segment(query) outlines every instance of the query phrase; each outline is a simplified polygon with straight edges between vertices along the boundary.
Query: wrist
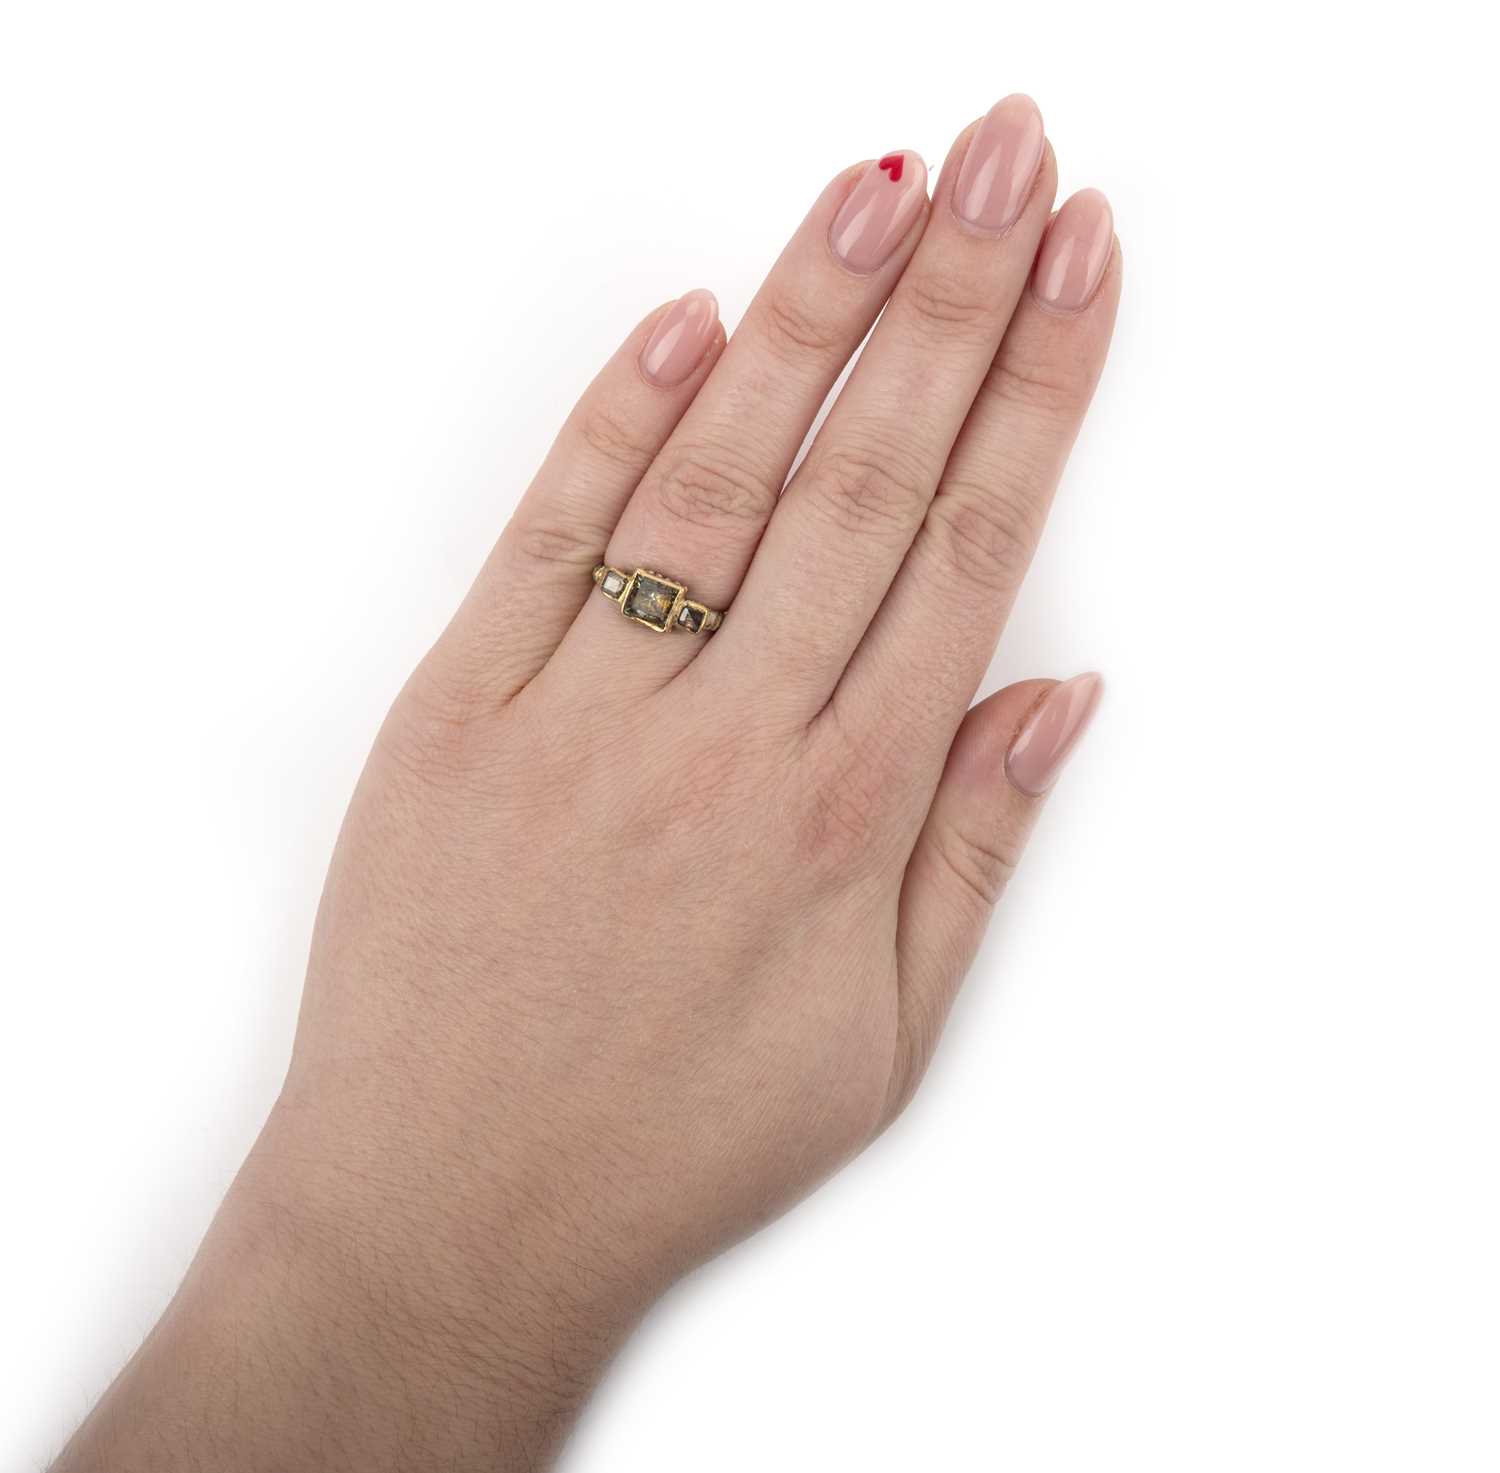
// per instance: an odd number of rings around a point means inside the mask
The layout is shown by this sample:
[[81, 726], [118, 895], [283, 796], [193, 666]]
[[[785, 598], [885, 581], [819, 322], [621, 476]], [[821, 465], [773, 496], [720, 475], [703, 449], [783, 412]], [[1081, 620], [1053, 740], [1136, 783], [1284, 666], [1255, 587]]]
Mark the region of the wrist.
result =
[[[546, 1466], [605, 1365], [649, 1301], [562, 1238], [556, 1218], [518, 1195], [505, 1215], [455, 1212], [450, 1183], [409, 1181], [352, 1158], [335, 1167], [300, 1113], [280, 1105], [242, 1168], [168, 1313], [56, 1467], [59, 1473], [95, 1468], [172, 1470], [208, 1462], [228, 1472], [282, 1467], [525, 1470]], [[141, 1442], [121, 1443], [116, 1428]]]
[[424, 1149], [405, 1137], [410, 1124], [349, 1118], [337, 1108], [280, 1101], [236, 1182], [225, 1227], [302, 1305], [296, 1328], [319, 1361], [341, 1367], [333, 1390], [341, 1399], [388, 1411], [394, 1431], [377, 1445], [411, 1449], [413, 1427], [435, 1466], [463, 1468], [477, 1451], [485, 1468], [544, 1467], [608, 1361], [654, 1296], [642, 1279], [626, 1270], [612, 1243], [586, 1232], [587, 1207], [530, 1159], [502, 1164]]

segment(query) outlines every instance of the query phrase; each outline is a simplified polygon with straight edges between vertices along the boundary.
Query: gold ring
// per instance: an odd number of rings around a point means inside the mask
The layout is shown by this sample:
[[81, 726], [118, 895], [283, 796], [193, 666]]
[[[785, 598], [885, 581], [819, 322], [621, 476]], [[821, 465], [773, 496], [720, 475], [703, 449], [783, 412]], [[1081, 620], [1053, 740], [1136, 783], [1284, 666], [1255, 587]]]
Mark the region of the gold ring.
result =
[[593, 568], [592, 579], [605, 596], [619, 605], [626, 618], [659, 632], [675, 629], [694, 634], [709, 634], [720, 626], [724, 615], [688, 598], [686, 587], [657, 572], [639, 567], [629, 574], [602, 563]]

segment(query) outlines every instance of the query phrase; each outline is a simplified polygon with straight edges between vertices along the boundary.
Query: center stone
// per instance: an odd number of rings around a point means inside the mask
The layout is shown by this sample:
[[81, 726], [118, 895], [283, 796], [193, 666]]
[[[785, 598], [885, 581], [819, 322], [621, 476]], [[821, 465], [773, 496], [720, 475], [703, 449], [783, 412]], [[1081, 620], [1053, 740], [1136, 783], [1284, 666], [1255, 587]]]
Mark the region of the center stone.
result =
[[665, 629], [679, 590], [678, 586], [638, 573], [623, 608], [627, 614], [657, 628]]

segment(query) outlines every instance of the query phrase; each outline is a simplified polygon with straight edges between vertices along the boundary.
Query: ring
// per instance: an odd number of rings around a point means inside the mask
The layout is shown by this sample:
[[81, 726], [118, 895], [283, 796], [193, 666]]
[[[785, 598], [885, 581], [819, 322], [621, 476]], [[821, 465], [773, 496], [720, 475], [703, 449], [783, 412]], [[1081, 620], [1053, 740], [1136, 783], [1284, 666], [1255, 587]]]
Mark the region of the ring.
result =
[[724, 614], [688, 598], [686, 587], [657, 572], [640, 568], [629, 574], [602, 563], [593, 568], [592, 579], [605, 596], [619, 605], [624, 616], [657, 632], [678, 629], [694, 634], [709, 634], [720, 626]]

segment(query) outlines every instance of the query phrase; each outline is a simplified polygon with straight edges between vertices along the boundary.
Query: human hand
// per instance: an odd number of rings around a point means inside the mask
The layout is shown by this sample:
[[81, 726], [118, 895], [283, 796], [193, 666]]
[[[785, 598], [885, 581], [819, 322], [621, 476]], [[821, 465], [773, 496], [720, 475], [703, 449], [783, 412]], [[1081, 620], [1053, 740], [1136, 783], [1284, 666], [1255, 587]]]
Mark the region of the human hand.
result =
[[[645, 319], [585, 393], [463, 605], [397, 700], [362, 776], [332, 863], [316, 930], [294, 1055], [283, 1093], [157, 1342], [110, 1393], [116, 1436], [131, 1405], [178, 1406], [188, 1366], [216, 1365], [215, 1386], [282, 1356], [296, 1373], [210, 1402], [243, 1467], [295, 1464], [287, 1447], [318, 1447], [318, 1466], [531, 1466], [548, 1456], [609, 1353], [654, 1299], [685, 1271], [785, 1208], [869, 1142], [908, 1100], [1045, 792], [1094, 709], [1098, 678], [1023, 682], [971, 709], [1102, 364], [1121, 282], [1118, 250], [1102, 195], [1075, 195], [1050, 222], [1056, 167], [1034, 106], [1011, 97], [956, 140], [929, 206], [923, 161], [904, 151], [847, 170], [820, 195], [726, 347], [711, 296], [696, 291]], [[613, 569], [662, 569], [726, 619], [717, 633], [647, 632], [594, 586], [599, 555]], [[778, 495], [821, 402], [884, 306], [878, 328], [794, 478]], [[117, 1467], [143, 1460], [129, 1439], [111, 1444]], [[253, 1438], [233, 1436], [252, 1405]]]

